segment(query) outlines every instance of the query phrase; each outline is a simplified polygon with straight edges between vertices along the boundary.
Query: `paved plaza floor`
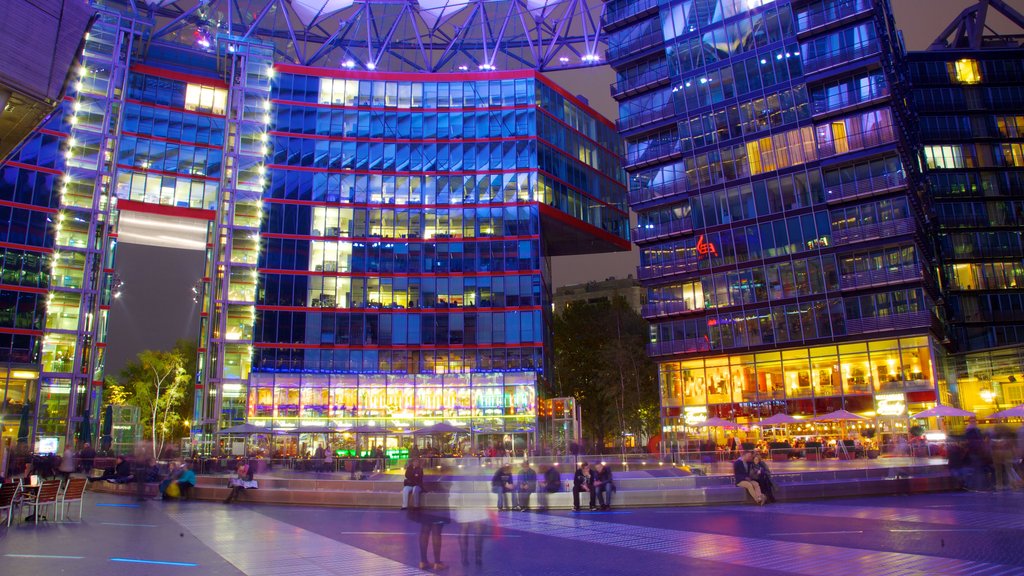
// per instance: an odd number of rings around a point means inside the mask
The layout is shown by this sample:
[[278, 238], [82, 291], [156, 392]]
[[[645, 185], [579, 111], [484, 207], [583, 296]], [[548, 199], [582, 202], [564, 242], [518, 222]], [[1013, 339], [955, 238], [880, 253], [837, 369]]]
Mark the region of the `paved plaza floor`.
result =
[[[457, 522], [443, 525], [441, 574], [669, 575], [780, 574], [855, 576], [967, 574], [974, 576], [1024, 574], [1024, 493], [957, 493], [834, 500], [773, 505], [613, 510], [609, 512], [490, 512], [485, 533], [481, 566], [476, 565], [471, 551], [469, 567], [461, 564]], [[0, 528], [0, 574], [232, 575], [267, 576], [420, 574], [418, 539], [422, 519], [398, 510], [342, 509], [191, 502], [136, 501], [123, 497], [89, 493], [83, 523], [14, 524], [11, 528]]]

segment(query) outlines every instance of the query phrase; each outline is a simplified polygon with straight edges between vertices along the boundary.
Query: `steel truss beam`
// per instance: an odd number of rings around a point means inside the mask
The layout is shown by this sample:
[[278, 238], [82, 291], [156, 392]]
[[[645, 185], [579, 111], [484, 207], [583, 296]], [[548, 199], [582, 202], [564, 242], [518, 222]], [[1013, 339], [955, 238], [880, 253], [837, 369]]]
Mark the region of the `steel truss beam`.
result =
[[219, 33], [273, 42], [282, 60], [305, 65], [429, 72], [477, 69], [490, 70], [534, 68], [543, 71], [585, 67], [601, 64], [602, 46], [605, 41], [601, 27], [605, 3], [599, 0], [367, 0], [91, 0], [122, 5], [125, 10], [149, 16], [157, 22], [151, 39], [190, 42], [197, 36], [213, 40]]

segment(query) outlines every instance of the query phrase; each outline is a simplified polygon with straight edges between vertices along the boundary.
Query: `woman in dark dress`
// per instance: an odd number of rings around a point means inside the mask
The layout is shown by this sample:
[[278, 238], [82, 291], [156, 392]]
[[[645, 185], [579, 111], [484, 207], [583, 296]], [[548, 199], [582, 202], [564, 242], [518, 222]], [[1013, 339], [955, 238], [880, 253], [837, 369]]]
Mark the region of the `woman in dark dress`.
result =
[[773, 491], [774, 485], [772, 480], [771, 473], [766, 462], [764, 462], [760, 455], [755, 455], [750, 465], [750, 475], [758, 484], [762, 493], [770, 504], [776, 501]]

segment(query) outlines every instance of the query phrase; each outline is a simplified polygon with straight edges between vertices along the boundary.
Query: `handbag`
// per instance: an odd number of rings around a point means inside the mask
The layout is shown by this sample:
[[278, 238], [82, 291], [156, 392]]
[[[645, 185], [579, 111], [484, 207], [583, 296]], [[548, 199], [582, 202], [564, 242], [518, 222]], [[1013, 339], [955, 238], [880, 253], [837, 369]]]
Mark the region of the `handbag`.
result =
[[169, 498], [180, 498], [181, 493], [180, 491], [180, 487], [177, 482], [172, 481], [167, 487], [165, 491], [165, 495]]

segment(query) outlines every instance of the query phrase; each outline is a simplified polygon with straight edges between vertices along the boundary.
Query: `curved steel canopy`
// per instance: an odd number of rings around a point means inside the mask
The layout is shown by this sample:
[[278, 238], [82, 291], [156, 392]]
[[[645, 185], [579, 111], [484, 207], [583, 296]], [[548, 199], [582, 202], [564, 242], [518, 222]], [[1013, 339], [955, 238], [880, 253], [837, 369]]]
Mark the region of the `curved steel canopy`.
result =
[[602, 63], [603, 39], [601, 24], [605, 4], [600, 0], [105, 0], [156, 22], [152, 37], [190, 43], [212, 50], [218, 34], [257, 38], [274, 43], [279, 60], [298, 64], [373, 70], [436, 72], [441, 71], [522, 69], [529, 68], [545, 71], [584, 67]]

